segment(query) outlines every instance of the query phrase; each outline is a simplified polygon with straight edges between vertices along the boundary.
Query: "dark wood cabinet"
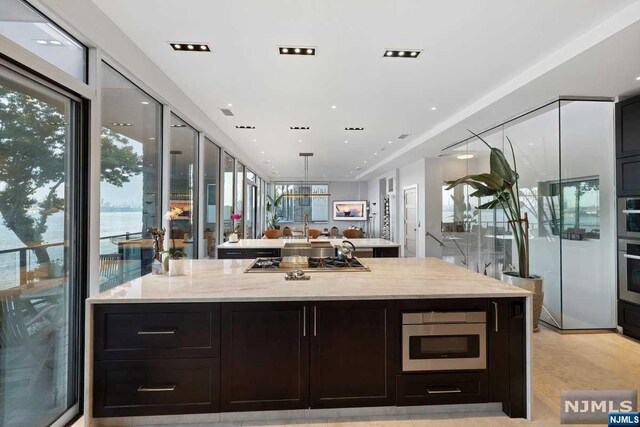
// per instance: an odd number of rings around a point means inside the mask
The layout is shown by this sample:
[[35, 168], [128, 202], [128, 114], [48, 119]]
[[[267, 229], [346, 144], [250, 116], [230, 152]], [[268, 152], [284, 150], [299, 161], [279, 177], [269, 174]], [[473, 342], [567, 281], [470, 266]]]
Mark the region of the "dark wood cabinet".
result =
[[189, 358], [193, 357], [216, 358], [220, 356], [220, 304], [181, 304], [172, 303], [168, 304], [114, 304], [98, 305], [95, 310], [95, 330], [94, 351], [98, 360], [112, 359], [116, 360], [150, 358]]
[[276, 248], [247, 249], [237, 248], [218, 248], [218, 259], [253, 259], [263, 257], [281, 257], [281, 250]]
[[394, 303], [385, 301], [329, 301], [310, 304], [310, 330], [311, 340], [310, 363], [311, 368], [310, 391], [311, 408], [325, 408], [369, 406], [387, 406], [395, 404], [395, 370], [394, 366], [396, 317], [394, 313]]
[[378, 248], [373, 248], [373, 257], [375, 258], [392, 257], [396, 258], [399, 257], [399, 247], [382, 247]]
[[309, 403], [309, 348], [307, 304], [298, 302], [234, 303], [224, 304], [222, 308], [222, 351], [221, 406], [223, 411], [245, 411], [307, 408]]
[[636, 339], [640, 339], [640, 307], [623, 301], [618, 301], [618, 325], [622, 327], [624, 335], [626, 335]]
[[170, 303], [166, 304], [106, 304], [94, 306], [94, 366], [93, 409], [96, 417], [206, 413], [219, 412], [220, 374], [220, 303]]
[[526, 365], [525, 298], [498, 298], [489, 301], [488, 344], [489, 402], [503, 402], [503, 411], [511, 417], [521, 418], [526, 416], [526, 394], [527, 390]]
[[487, 383], [487, 371], [478, 372], [458, 372], [398, 375], [398, 406], [413, 405], [477, 403], [484, 403], [488, 402]]
[[616, 170], [617, 174], [617, 190], [618, 196], [636, 196], [640, 195], [640, 155], [629, 157], [621, 158], [617, 160], [617, 166]]
[[146, 415], [156, 415], [219, 412], [219, 382], [220, 368], [220, 359], [157, 359], [153, 360], [98, 361], [94, 369], [94, 416], [105, 417]]
[[617, 103], [615, 108], [616, 112], [616, 150], [618, 158], [622, 157], [640, 155], [640, 97], [636, 97]]

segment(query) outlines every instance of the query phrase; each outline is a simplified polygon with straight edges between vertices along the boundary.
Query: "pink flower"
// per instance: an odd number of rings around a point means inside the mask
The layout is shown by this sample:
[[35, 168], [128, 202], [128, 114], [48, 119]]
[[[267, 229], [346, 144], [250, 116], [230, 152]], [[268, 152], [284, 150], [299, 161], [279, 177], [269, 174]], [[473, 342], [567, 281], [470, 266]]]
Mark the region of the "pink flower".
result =
[[237, 221], [241, 219], [242, 218], [241, 214], [234, 213], [231, 215], [231, 219], [235, 221]]

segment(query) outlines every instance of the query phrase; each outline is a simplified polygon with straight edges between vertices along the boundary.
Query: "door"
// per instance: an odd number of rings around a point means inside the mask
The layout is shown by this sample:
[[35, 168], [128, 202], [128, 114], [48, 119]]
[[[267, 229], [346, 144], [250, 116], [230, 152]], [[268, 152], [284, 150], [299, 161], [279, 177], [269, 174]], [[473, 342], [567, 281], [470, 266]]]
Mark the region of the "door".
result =
[[222, 346], [221, 409], [226, 412], [241, 411], [276, 410], [308, 408], [309, 386], [309, 343], [307, 329], [307, 308], [305, 304], [296, 302], [285, 302], [281, 303], [235, 303], [223, 304], [221, 332]]
[[0, 64], [0, 143], [2, 150], [0, 157], [0, 225], [0, 425], [50, 426], [61, 417], [73, 416], [77, 412], [81, 383], [79, 367], [82, 326], [80, 322], [81, 302], [87, 292], [81, 287], [86, 284], [86, 232], [80, 211], [86, 193], [83, 187], [87, 182], [86, 165], [80, 161], [82, 154], [80, 101]]
[[311, 373], [310, 396], [312, 408], [386, 406], [395, 405], [394, 338], [395, 327], [392, 312], [393, 304], [385, 301], [359, 301], [357, 302], [320, 302], [312, 305], [310, 314], [311, 356]]
[[418, 217], [417, 194], [417, 187], [412, 187], [404, 188], [404, 257], [416, 257], [417, 255]]

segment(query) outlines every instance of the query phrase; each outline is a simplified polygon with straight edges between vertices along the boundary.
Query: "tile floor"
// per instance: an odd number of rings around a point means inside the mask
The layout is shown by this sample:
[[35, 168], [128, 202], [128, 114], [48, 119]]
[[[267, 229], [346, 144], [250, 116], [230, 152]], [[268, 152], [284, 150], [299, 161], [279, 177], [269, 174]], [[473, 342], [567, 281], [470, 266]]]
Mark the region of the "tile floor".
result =
[[[561, 390], [580, 389], [638, 389], [640, 382], [640, 343], [612, 333], [562, 335], [543, 328], [533, 336], [534, 390], [534, 418], [532, 422], [520, 419], [511, 419], [498, 412], [474, 412], [455, 414], [443, 414], [388, 416], [384, 415], [372, 416], [364, 418], [330, 418], [312, 419], [262, 420], [205, 424], [200, 423], [183, 425], [190, 427], [258, 427], [262, 426], [313, 427], [494, 427], [525, 426], [546, 427], [559, 426], [560, 394]], [[140, 420], [129, 418], [119, 425], [139, 425]], [[73, 427], [84, 426], [80, 423]]]

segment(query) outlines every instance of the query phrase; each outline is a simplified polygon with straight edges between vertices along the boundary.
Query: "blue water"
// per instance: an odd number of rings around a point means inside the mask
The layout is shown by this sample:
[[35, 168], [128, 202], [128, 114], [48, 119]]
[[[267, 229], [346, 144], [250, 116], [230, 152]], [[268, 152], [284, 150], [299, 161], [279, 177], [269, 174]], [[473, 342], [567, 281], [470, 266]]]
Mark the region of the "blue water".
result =
[[[102, 212], [100, 222], [101, 236], [107, 236], [120, 234], [140, 232], [143, 224], [141, 212]], [[19, 285], [19, 252], [0, 254], [0, 289], [5, 289]], [[60, 212], [50, 216], [47, 222], [48, 229], [44, 235], [44, 244], [64, 242], [64, 213]], [[14, 232], [6, 227], [0, 216], [0, 250], [25, 247], [26, 245], [19, 240]], [[64, 262], [64, 246], [56, 246], [48, 249], [50, 260]], [[103, 239], [100, 243], [100, 253], [112, 253], [117, 252], [117, 246], [109, 239]], [[38, 265], [36, 257], [29, 251], [27, 253], [29, 270], [35, 269]]]

